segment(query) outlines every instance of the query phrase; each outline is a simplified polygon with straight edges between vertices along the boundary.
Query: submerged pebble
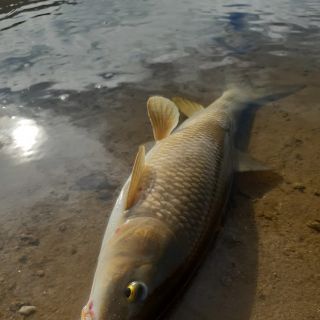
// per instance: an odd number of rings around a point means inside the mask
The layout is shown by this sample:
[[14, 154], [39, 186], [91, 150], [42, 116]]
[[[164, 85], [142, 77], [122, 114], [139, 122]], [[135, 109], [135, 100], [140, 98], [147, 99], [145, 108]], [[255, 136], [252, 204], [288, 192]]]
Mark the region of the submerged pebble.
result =
[[60, 232], [65, 232], [67, 230], [67, 226], [65, 224], [61, 224], [58, 229], [59, 229]]
[[38, 246], [40, 242], [38, 238], [33, 236], [34, 235], [26, 234], [21, 234], [20, 236], [20, 240], [23, 245], [32, 246]]
[[28, 316], [34, 313], [35, 311], [36, 313], [36, 307], [34, 306], [23, 306], [19, 309], [18, 313], [22, 315]]
[[45, 273], [44, 270], [38, 270], [37, 272], [36, 270], [36, 275], [39, 277], [44, 277]]
[[295, 183], [294, 182], [293, 189], [297, 190], [301, 192], [305, 192], [303, 191], [307, 188], [301, 183], [297, 183], [299, 182]]
[[320, 232], [320, 220], [318, 219], [317, 219], [313, 221], [308, 223], [308, 227], [312, 229], [317, 232]]

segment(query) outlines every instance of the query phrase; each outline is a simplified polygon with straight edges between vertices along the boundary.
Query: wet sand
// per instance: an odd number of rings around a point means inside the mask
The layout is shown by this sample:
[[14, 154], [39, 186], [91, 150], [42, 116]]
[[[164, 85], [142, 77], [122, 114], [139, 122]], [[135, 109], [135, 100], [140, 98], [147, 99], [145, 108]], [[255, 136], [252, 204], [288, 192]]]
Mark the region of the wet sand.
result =
[[[2, 169], [0, 231], [0, 319], [22, 319], [17, 310], [23, 305], [34, 305], [38, 310], [27, 319], [79, 319], [79, 313], [88, 296], [102, 238], [110, 211], [119, 190], [129, 173], [138, 145], [153, 138], [145, 108], [146, 98], [153, 94], [171, 95], [181, 94], [207, 104], [219, 95], [224, 85], [220, 77], [226, 73], [224, 68], [204, 71], [194, 80], [174, 81], [174, 68], [169, 64], [162, 64], [153, 67], [157, 78], [146, 83], [127, 85], [111, 90], [95, 90], [78, 93], [70, 91], [68, 99], [48, 99], [32, 101], [32, 96], [25, 96], [26, 106], [18, 111], [19, 117], [35, 119], [38, 127], [43, 129], [42, 142], [35, 155], [24, 156], [5, 133], [1, 137], [1, 163]], [[167, 318], [173, 320], [212, 319], [223, 320], [320, 319], [320, 225], [319, 221], [320, 195], [320, 111], [319, 70], [310, 68], [306, 71], [289, 68], [279, 74], [275, 65], [267, 75], [275, 87], [282, 84], [305, 84], [305, 88], [289, 96], [270, 103], [258, 111], [253, 125], [248, 149], [251, 155], [273, 169], [273, 174], [238, 174], [224, 227], [214, 247], [184, 295]], [[253, 68], [247, 76], [263, 83], [266, 74]], [[1, 119], [9, 127], [17, 120], [2, 112]]]

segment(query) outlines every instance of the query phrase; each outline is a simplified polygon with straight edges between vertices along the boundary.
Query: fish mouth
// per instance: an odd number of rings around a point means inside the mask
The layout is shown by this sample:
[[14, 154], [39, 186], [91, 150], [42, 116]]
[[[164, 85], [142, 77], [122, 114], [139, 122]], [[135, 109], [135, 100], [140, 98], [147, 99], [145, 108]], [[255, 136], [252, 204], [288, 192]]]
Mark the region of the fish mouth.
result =
[[81, 320], [95, 320], [93, 309], [93, 304], [94, 303], [90, 302], [84, 306], [81, 313]]

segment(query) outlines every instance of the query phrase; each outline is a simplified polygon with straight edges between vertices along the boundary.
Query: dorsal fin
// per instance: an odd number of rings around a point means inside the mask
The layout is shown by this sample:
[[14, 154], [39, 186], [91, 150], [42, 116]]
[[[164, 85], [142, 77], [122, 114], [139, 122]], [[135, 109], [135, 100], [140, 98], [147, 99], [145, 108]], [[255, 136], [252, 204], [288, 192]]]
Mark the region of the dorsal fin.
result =
[[188, 117], [190, 117], [195, 113], [204, 109], [204, 108], [202, 105], [184, 98], [180, 97], [173, 97], [172, 99], [174, 102], [178, 107], [180, 111]]
[[140, 186], [142, 174], [145, 167], [145, 148], [142, 144], [142, 146], [140, 146], [137, 154], [135, 160], [131, 176], [130, 184], [128, 190], [126, 205], [125, 209], [129, 209], [135, 203], [138, 192]]
[[148, 114], [153, 128], [153, 132], [155, 140], [160, 140], [165, 138], [169, 136], [172, 131], [177, 125], [179, 121], [179, 111], [175, 104], [170, 100], [163, 97], [158, 96], [154, 96], [149, 98], [147, 104]]

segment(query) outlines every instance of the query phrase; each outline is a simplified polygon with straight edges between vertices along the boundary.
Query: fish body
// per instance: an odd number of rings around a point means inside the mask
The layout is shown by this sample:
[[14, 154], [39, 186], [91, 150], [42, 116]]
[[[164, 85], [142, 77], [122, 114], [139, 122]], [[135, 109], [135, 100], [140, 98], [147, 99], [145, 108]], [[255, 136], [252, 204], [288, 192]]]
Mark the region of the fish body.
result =
[[[157, 319], [169, 305], [176, 291], [181, 289], [198, 265], [210, 242], [219, 229], [221, 221], [227, 202], [233, 174], [236, 169], [237, 163], [234, 146], [234, 135], [237, 117], [244, 100], [238, 92], [227, 91], [217, 100], [206, 108], [181, 99], [175, 99], [176, 104], [190, 117], [172, 133], [169, 127], [176, 124], [175, 104], [166, 99], [157, 97], [149, 103], [153, 109], [149, 113], [157, 141], [154, 147], [144, 156], [144, 149], [140, 148], [132, 174], [124, 185], [110, 218], [104, 238], [88, 304], [83, 308], [82, 320], [136, 320]], [[166, 116], [173, 120], [166, 123]], [[154, 110], [160, 110], [158, 114], [154, 114]]]

